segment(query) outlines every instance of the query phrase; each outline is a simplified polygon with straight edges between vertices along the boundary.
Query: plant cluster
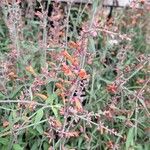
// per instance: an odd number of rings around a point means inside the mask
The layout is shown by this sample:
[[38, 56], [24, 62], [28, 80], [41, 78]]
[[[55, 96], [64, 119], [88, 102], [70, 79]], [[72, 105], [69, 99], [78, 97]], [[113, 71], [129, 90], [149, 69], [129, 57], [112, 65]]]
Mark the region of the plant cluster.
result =
[[0, 3], [1, 12], [0, 27], [0, 63], [0, 117], [1, 121], [0, 126], [0, 150], [29, 150], [53, 150], [57, 149], [64, 150], [110, 150], [120, 150], [124, 149], [129, 150], [148, 150], [150, 146], [150, 113], [149, 86], [150, 88], [149, 67], [149, 45], [147, 39], [147, 30], [145, 22], [147, 21], [149, 7], [145, 5], [146, 1], [135, 2], [131, 4], [130, 9], [118, 10], [114, 11], [112, 17], [108, 19], [101, 1], [96, 0], [92, 3], [79, 4], [71, 3], [62, 3], [40, 0], [27, 0], [23, 1], [19, 0], [2, 0]]

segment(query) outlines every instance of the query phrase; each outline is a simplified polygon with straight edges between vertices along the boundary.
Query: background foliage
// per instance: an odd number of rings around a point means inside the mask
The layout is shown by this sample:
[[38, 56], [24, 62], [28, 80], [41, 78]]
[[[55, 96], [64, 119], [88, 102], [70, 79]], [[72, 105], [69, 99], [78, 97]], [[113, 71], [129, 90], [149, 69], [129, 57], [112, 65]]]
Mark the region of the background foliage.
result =
[[[150, 144], [150, 122], [149, 118], [150, 114], [149, 110], [150, 106], [149, 95], [149, 42], [146, 38], [149, 34], [147, 28], [149, 14], [149, 10], [143, 0], [129, 9], [115, 9], [112, 14], [112, 18], [107, 18], [108, 13], [105, 7], [103, 9], [101, 1], [95, 0], [93, 4], [77, 3], [58, 3], [47, 1], [35, 0], [27, 1], [0, 1], [0, 12], [0, 30], [0, 93], [0, 150], [29, 150], [47, 150], [58, 149], [67, 150], [72, 149], [83, 150], [87, 149], [92, 150], [114, 149], [137, 150], [149, 150]], [[135, 8], [139, 5], [145, 9], [141, 9]]]

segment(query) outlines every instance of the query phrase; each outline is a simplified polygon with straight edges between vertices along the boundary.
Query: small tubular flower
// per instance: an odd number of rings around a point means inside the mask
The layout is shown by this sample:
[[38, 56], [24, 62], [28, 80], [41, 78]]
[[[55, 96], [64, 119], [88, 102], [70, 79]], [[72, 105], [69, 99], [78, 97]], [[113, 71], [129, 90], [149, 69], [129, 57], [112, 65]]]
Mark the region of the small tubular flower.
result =
[[79, 77], [82, 78], [82, 79], [87, 78], [87, 74], [85, 70], [84, 69], [80, 69], [79, 73], [78, 74]]

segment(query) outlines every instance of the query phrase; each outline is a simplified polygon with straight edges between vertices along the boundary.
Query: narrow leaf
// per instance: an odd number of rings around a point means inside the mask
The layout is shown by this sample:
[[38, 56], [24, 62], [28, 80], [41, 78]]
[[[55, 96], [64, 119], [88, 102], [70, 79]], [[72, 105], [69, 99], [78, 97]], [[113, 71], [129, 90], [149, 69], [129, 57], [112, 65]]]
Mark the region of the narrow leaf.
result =
[[13, 150], [23, 150], [23, 148], [18, 144], [14, 144], [13, 146]]
[[130, 128], [127, 136], [126, 145], [126, 150], [129, 150], [129, 147], [132, 145], [134, 137], [134, 127]]
[[[41, 121], [42, 118], [44, 113], [43, 114], [43, 109], [39, 109], [36, 114], [34, 123], [36, 124]], [[35, 125], [34, 128], [36, 127]]]

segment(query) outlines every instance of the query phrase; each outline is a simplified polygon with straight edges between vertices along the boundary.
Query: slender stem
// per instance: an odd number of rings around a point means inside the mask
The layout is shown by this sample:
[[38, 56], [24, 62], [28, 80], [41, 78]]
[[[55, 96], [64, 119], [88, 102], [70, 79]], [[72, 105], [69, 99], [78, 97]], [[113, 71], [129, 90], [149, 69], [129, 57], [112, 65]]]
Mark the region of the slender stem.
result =
[[40, 103], [32, 101], [22, 100], [0, 100], [0, 103], [23, 103], [32, 104], [40, 106], [52, 107], [49, 105], [47, 105]]
[[40, 121], [36, 123], [31, 124], [27, 126], [22, 127], [15, 130], [15, 131], [19, 131], [33, 126], [38, 125], [40, 124], [48, 121], [48, 119], [47, 119]]
[[96, 73], [96, 69], [94, 67], [92, 77], [92, 81], [90, 93], [89, 104], [91, 104], [92, 100], [92, 96], [94, 88], [95, 77]]
[[86, 119], [86, 118], [75, 114], [76, 117], [77, 115], [77, 117], [90, 123], [97, 126], [98, 127], [100, 127], [104, 129], [110, 133], [111, 133], [117, 136], [122, 138], [122, 135], [119, 134], [114, 131], [113, 130], [106, 127], [101, 123], [102, 124], [98, 124], [90, 120]]
[[73, 1], [69, 1], [71, 2], [69, 6], [67, 15], [66, 24], [67, 24], [66, 27], [66, 38], [65, 36], [66, 40], [65, 38], [66, 42], [66, 45], [65, 45], [67, 49], [68, 43], [68, 39], [69, 25], [69, 19], [71, 10], [72, 2]]

